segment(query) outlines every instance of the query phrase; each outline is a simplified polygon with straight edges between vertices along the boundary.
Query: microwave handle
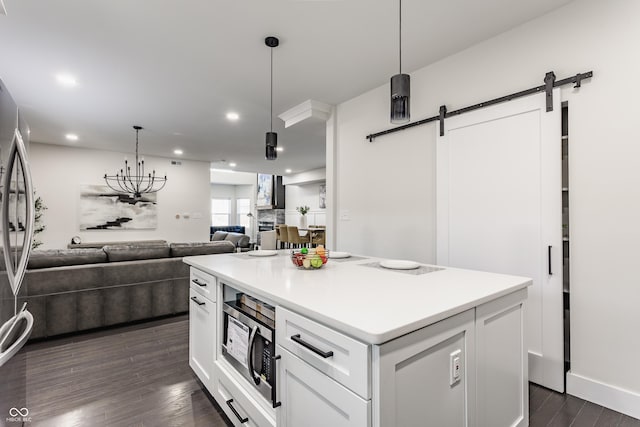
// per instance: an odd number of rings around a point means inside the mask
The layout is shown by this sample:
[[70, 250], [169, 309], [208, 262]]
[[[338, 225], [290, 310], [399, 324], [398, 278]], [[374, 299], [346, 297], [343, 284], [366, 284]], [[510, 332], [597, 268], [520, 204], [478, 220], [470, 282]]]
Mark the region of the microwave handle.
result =
[[257, 333], [259, 329], [257, 326], [253, 326], [250, 334], [249, 341], [249, 347], [247, 361], [247, 367], [250, 374], [255, 384], [258, 385], [260, 384], [261, 380], [260, 376], [255, 374], [253, 364], [253, 350]]
[[273, 404], [272, 405], [274, 409], [282, 405], [282, 402], [277, 400], [277, 373], [276, 362], [281, 360], [281, 355], [277, 355], [272, 357], [272, 378], [276, 378], [275, 379], [271, 392], [271, 395]]

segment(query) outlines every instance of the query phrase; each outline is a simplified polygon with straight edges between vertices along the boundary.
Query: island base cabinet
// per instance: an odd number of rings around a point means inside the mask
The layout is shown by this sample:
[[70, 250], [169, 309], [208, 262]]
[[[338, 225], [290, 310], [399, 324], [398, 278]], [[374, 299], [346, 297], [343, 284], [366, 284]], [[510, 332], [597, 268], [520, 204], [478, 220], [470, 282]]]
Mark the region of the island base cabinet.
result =
[[478, 427], [504, 426], [523, 427], [528, 426], [528, 352], [524, 340], [524, 326], [525, 322], [523, 306], [527, 290], [525, 289], [476, 307], [476, 319], [477, 377]]
[[220, 406], [233, 425], [239, 427], [275, 427], [275, 419], [264, 411], [259, 403], [246, 391], [247, 385], [241, 385], [218, 361], [214, 365], [214, 375], [212, 387], [208, 388], [216, 401]]
[[215, 303], [192, 288], [191, 287], [189, 297], [189, 365], [200, 379], [208, 388], [212, 381], [212, 374], [215, 357], [214, 348], [216, 329], [216, 316]]
[[337, 382], [291, 353], [278, 344], [278, 354], [282, 356], [278, 363], [279, 398], [283, 403], [276, 411], [278, 427], [367, 427], [371, 426], [371, 401], [363, 399]]
[[417, 426], [458, 427], [475, 426], [475, 347], [474, 310], [469, 310], [379, 346], [373, 346], [373, 391], [373, 427], [413, 427]]

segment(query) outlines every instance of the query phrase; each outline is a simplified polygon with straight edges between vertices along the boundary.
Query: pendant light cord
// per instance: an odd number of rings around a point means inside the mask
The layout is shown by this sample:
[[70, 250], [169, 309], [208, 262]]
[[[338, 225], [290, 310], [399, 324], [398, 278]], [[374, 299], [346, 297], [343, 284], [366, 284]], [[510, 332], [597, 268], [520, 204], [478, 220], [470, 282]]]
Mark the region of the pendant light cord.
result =
[[270, 53], [271, 59], [270, 64], [270, 129], [272, 133], [273, 131], [273, 47], [271, 47], [270, 49]]
[[399, 74], [402, 74], [402, 0], [399, 0]]
[[138, 152], [139, 154], [139, 144], [138, 139], [139, 129], [135, 129], [136, 131], [136, 147], [135, 151], [136, 159], [136, 173], [138, 174], [137, 170], [139, 161]]

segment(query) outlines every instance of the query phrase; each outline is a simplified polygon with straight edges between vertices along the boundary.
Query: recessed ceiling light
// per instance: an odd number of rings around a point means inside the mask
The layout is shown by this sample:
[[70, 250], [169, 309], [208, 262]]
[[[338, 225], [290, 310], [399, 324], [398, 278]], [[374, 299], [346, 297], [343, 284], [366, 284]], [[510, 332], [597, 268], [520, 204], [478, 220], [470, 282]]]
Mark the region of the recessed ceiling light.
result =
[[74, 134], [66, 134], [65, 137], [67, 140], [72, 141], [77, 141], [79, 139], [78, 135]]
[[239, 114], [234, 112], [230, 112], [226, 114], [226, 118], [231, 121], [237, 121], [239, 118]]
[[233, 162], [228, 164], [230, 165], [228, 166], [232, 167], [236, 167], [236, 163]]
[[276, 146], [276, 151], [281, 152], [285, 151], [284, 150], [284, 147], [280, 146], [278, 146], [277, 148]]
[[58, 74], [57, 76], [56, 74], [56, 79], [59, 84], [66, 87], [74, 87], [77, 85], [77, 81], [75, 77], [69, 74]]
[[285, 173], [290, 173], [293, 171], [291, 169], [287, 169], [286, 168]]
[[179, 149], [175, 149], [174, 152], [175, 155], [181, 155], [183, 154], [183, 150]]

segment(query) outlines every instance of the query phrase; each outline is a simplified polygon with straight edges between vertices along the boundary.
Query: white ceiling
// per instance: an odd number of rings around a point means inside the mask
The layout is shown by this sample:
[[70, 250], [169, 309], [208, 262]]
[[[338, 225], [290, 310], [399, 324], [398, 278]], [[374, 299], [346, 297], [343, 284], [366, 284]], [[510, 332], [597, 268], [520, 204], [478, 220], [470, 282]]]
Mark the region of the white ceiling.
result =
[[[269, 126], [269, 49], [264, 44], [264, 36], [277, 35], [282, 43], [274, 51], [274, 117], [309, 98], [335, 105], [384, 83], [398, 71], [398, 0], [226, 0], [4, 0], [8, 16], [0, 16], [0, 74], [30, 122], [32, 141], [133, 152], [135, 139], [131, 125], [138, 124], [146, 128], [140, 135], [140, 151], [144, 154], [172, 157], [174, 148], [183, 148], [185, 159], [237, 162], [237, 170], [283, 174], [288, 167], [295, 172], [324, 167], [324, 127], [320, 122], [304, 123], [285, 129], [280, 119], [274, 118], [274, 128], [279, 134], [279, 144], [285, 148], [276, 161], [264, 160], [264, 135]], [[566, 4], [571, 0], [404, 0], [403, 5], [403, 71], [415, 70]], [[72, 89], [59, 86], [54, 77], [64, 71], [78, 78], [78, 86]], [[225, 119], [226, 112], [234, 110], [240, 114], [241, 119], [233, 124]], [[77, 133], [81, 139], [73, 144], [64, 139], [65, 133]]]

